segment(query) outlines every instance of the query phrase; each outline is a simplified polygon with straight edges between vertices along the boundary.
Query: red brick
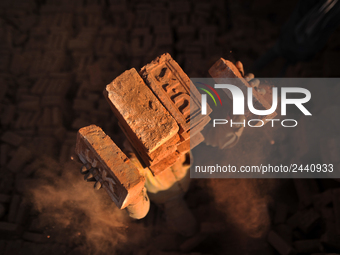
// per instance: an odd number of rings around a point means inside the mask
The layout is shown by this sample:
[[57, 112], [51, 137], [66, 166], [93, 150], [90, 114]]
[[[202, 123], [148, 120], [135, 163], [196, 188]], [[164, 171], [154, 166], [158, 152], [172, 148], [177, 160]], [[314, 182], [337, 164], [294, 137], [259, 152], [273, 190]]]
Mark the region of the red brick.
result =
[[1, 137], [1, 139], [2, 141], [15, 146], [19, 146], [22, 142], [23, 140], [24, 139], [15, 133], [10, 131], [8, 131], [4, 133]]
[[[236, 86], [242, 90], [246, 99], [247, 92], [247, 88], [252, 86], [244, 79], [239, 71], [233, 63], [227, 60], [221, 58], [209, 69], [209, 73], [218, 83], [218, 79], [225, 79], [232, 78], [232, 80], [228, 80], [228, 83], [232, 84]], [[271, 106], [267, 100], [254, 89], [253, 90], [253, 102], [255, 109], [262, 110], [271, 108]], [[266, 116], [260, 116], [254, 115], [249, 111], [247, 107], [245, 107], [245, 116], [251, 118], [262, 119], [264, 123], [268, 122], [264, 119], [270, 119], [274, 118], [277, 114], [276, 112]], [[224, 89], [225, 93], [232, 99], [231, 93], [228, 89]], [[257, 124], [260, 125], [260, 122]]]
[[194, 136], [189, 139], [186, 140], [182, 142], [177, 145], [177, 149], [181, 154], [188, 152], [189, 150], [194, 148], [199, 144], [204, 141], [204, 135], [203, 137], [202, 133], [198, 132], [198, 133], [194, 135]]
[[7, 239], [8, 237], [9, 236], [17, 235], [21, 232], [22, 228], [21, 229], [20, 225], [2, 221], [1, 223], [0, 221], [0, 236], [4, 235]]
[[81, 160], [84, 164], [88, 162], [94, 167], [98, 169], [99, 174], [95, 176], [96, 180], [101, 182], [104, 188], [115, 203], [120, 208], [124, 208], [135, 201], [138, 197], [143, 189], [145, 180], [143, 176], [140, 175], [138, 170], [126, 156], [108, 136], [98, 127], [93, 125], [82, 128], [78, 132], [77, 139], [76, 152]]
[[28, 232], [24, 232], [22, 238], [25, 240], [30, 241], [36, 243], [44, 243], [49, 241], [49, 238], [48, 240], [47, 235], [42, 234], [38, 233]]
[[9, 149], [10, 149], [8, 144], [1, 144], [0, 149], [0, 166], [2, 166], [6, 165], [7, 162]]
[[19, 195], [13, 195], [11, 201], [8, 214], [8, 222], [15, 222], [15, 221], [17, 214], [21, 199]]
[[178, 126], [175, 121], [144, 82], [135, 69], [130, 69], [119, 76], [110, 84], [108, 84], [104, 93], [113, 111], [130, 136], [135, 136], [135, 140], [139, 142], [139, 144], [133, 144], [134, 147], [140, 147], [148, 153], [152, 152], [167, 141], [176, 134], [178, 130]]
[[16, 108], [15, 106], [10, 104], [11, 105], [7, 105], [3, 111], [1, 115], [1, 122], [3, 125], [7, 125], [11, 123], [13, 121], [15, 113]]
[[19, 147], [10, 161], [7, 166], [12, 172], [17, 172], [32, 158], [32, 154], [31, 151], [24, 147]]
[[[187, 132], [190, 128], [190, 122], [192, 127], [206, 117], [201, 115], [200, 102], [200, 94], [194, 86], [190, 86], [191, 82], [188, 76], [183, 71], [179, 65], [172, 58], [169, 54], [163, 54], [150, 63], [143, 67], [140, 71], [141, 76], [162, 103], [175, 119], [180, 127], [180, 134]], [[207, 115], [212, 111], [209, 107]], [[195, 128], [192, 132], [195, 133]], [[194, 105], [190, 105], [191, 102]]]
[[284, 255], [294, 254], [293, 253], [293, 248], [283, 239], [276, 233], [274, 231], [270, 231], [268, 235], [268, 242], [277, 250], [279, 254]]
[[9, 195], [3, 194], [0, 193], [0, 203], [9, 203], [11, 199], [11, 197]]
[[149, 167], [149, 168], [154, 175], [156, 175], [165, 170], [176, 163], [176, 162], [179, 158], [180, 157], [180, 153], [177, 151], [173, 153], [164, 158], [155, 164]]

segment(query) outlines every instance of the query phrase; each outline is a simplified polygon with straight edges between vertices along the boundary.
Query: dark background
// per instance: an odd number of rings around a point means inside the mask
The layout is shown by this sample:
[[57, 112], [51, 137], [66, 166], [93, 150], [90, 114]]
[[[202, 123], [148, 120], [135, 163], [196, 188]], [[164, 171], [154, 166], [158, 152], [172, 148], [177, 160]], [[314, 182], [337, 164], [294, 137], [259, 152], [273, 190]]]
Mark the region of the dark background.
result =
[[[121, 144], [124, 138], [102, 94], [105, 85], [126, 70], [133, 67], [137, 70], [162, 53], [169, 52], [190, 77], [206, 76], [209, 68], [220, 57], [233, 61], [242, 60], [246, 73], [251, 72], [255, 61], [276, 43], [282, 26], [290, 16], [298, 1], [253, 0], [231, 1], [108, 1], [0, 1], [0, 103], [1, 122], [0, 221], [0, 254], [247, 254], [288, 254], [278, 239], [267, 241], [268, 231], [273, 230], [281, 236], [287, 245], [301, 254], [340, 252], [340, 211], [338, 185], [337, 180], [194, 180], [185, 199], [199, 223], [209, 229], [203, 236], [189, 240], [170, 231], [167, 227], [162, 209], [152, 205], [147, 218], [137, 222], [132, 221], [114, 207], [104, 192], [94, 193], [91, 186], [83, 181], [75, 164], [69, 160], [74, 150], [77, 129], [93, 123], [103, 128], [117, 144]], [[289, 65], [283, 77], [339, 77], [338, 63], [340, 34], [338, 28], [330, 37], [325, 47], [310, 60]], [[278, 77], [286, 62], [282, 56], [262, 70], [255, 72], [256, 77]], [[275, 149], [278, 154], [288, 158], [293, 150], [282, 136], [273, 145], [269, 136], [263, 151]], [[311, 134], [294, 149], [308, 149], [313, 145], [309, 140], [319, 134]], [[246, 134], [241, 143], [246, 146], [247, 139], [255, 139]], [[293, 222], [297, 217], [302, 223]]]

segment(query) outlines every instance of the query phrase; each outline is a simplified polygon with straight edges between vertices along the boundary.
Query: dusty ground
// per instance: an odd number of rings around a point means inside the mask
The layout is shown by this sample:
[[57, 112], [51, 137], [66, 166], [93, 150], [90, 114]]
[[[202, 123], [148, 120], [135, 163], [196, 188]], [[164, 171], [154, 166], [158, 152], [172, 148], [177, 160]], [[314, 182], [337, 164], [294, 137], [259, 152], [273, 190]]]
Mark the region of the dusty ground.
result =
[[[303, 254], [326, 252], [339, 252], [339, 229], [332, 229], [340, 220], [337, 198], [339, 183], [334, 180], [193, 180], [185, 199], [205, 233], [190, 240], [174, 233], [167, 228], [163, 210], [153, 205], [147, 217], [140, 221], [132, 221], [114, 206], [103, 191], [95, 192], [90, 184], [84, 182], [76, 166], [69, 159], [74, 150], [76, 133], [79, 128], [91, 124], [99, 125], [120, 146], [124, 138], [102, 93], [104, 86], [125, 70], [135, 66], [137, 70], [160, 54], [168, 51], [190, 77], [207, 75], [207, 70], [220, 56], [232, 61], [241, 60], [249, 73], [255, 60], [275, 43], [281, 27], [295, 6], [295, 1], [278, 2], [273, 0], [247, 1], [137, 1], [18, 1], [0, 2], [0, 109], [1, 113], [0, 230], [0, 254], [223, 254], [279, 254], [267, 241], [268, 229], [275, 230], [290, 245]], [[300, 146], [292, 146], [286, 134], [268, 130], [266, 138], [254, 139], [252, 132], [245, 131], [241, 141], [227, 156], [245, 154], [247, 158], [272, 157], [273, 161], [289, 161]], [[337, 66], [340, 36], [338, 29], [330, 39], [325, 49], [310, 61], [289, 66], [286, 77], [338, 77], [340, 72]], [[273, 64], [254, 75], [265, 77], [276, 77], [284, 65], [284, 59], [277, 59]], [[298, 212], [312, 211], [318, 214], [303, 226], [297, 226], [290, 218]], [[319, 97], [326, 106], [336, 106], [338, 90], [335, 86], [332, 98]], [[315, 239], [316, 247], [302, 249], [297, 241]], [[316, 134], [311, 131], [306, 134], [308, 141], [312, 141]], [[261, 147], [260, 151], [249, 150], [253, 146]], [[321, 205], [317, 202], [320, 197], [325, 203]], [[313, 148], [313, 143], [308, 143], [308, 149]]]

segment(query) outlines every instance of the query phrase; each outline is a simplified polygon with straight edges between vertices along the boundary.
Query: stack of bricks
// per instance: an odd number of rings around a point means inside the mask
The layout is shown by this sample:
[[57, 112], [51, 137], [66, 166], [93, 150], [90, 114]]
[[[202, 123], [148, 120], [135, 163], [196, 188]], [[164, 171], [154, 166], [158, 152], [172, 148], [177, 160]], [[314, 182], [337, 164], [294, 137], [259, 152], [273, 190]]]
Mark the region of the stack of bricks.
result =
[[[200, 132], [209, 121], [210, 107], [208, 110], [208, 114], [204, 116], [200, 114], [200, 95], [196, 88], [190, 85], [190, 80], [177, 63], [173, 60], [169, 54], [164, 54], [142, 68], [139, 73], [134, 68], [126, 71], [115, 79], [112, 83], [107, 86], [104, 93], [114, 113], [118, 119], [121, 127], [142, 160], [144, 166], [149, 167], [153, 174], [157, 174], [171, 166], [184, 154], [204, 140]], [[190, 136], [192, 137], [190, 145]]]

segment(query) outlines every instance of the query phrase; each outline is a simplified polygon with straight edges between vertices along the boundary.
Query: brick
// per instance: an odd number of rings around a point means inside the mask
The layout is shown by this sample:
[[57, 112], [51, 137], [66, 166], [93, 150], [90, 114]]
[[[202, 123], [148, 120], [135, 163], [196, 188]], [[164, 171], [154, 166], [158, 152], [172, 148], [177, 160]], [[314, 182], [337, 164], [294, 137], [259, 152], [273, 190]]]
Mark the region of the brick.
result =
[[336, 231], [336, 226], [334, 226], [334, 222], [331, 223], [331, 224], [327, 226], [327, 229], [323, 236], [322, 234], [321, 240], [322, 244], [326, 246], [327, 247], [332, 247], [332, 249], [340, 250], [340, 236]]
[[1, 144], [0, 149], [0, 164], [1, 166], [5, 166], [7, 162], [9, 150], [9, 145], [7, 144]]
[[40, 122], [41, 126], [46, 127], [51, 127], [52, 121], [52, 109], [49, 107], [45, 107], [43, 110], [43, 111]]
[[[190, 151], [190, 139], [188, 139], [178, 144], [177, 148], [178, 152], [182, 153], [183, 154], [189, 151]], [[201, 134], [200, 132], [199, 134]]]
[[276, 206], [274, 220], [274, 224], [277, 224], [284, 223], [286, 220], [288, 212], [288, 208], [287, 205], [281, 203], [277, 203]]
[[10, 144], [14, 146], [18, 146], [22, 143], [23, 139], [22, 137], [21, 137], [15, 133], [11, 131], [9, 131], [5, 132], [1, 137], [1, 140], [6, 143]]
[[59, 161], [62, 165], [63, 164], [69, 159], [70, 153], [70, 145], [69, 145], [66, 143], [64, 143], [61, 148], [59, 155]]
[[29, 126], [31, 120], [34, 115], [34, 112], [27, 112], [27, 113], [24, 117], [22, 121], [21, 128], [23, 129], [20, 134], [22, 134], [22, 131], [26, 131], [25, 128], [26, 130]]
[[312, 202], [313, 195], [318, 194], [319, 192], [317, 184], [315, 180], [311, 179], [294, 179], [294, 184], [297, 194], [299, 198], [300, 204], [301, 207], [309, 206]]
[[194, 137], [197, 133], [202, 131], [206, 125], [210, 122], [211, 118], [208, 116], [207, 116], [204, 118], [199, 120], [201, 121], [194, 123], [191, 124], [191, 129], [188, 131], [190, 132], [182, 133], [182, 137], [185, 139], [190, 136], [190, 137]]
[[194, 249], [195, 248], [207, 239], [207, 234], [205, 234], [199, 233], [188, 239], [180, 245], [180, 250], [183, 252], [188, 252]]
[[79, 129], [88, 125], [90, 124], [92, 123], [90, 123], [84, 118], [77, 118], [73, 121], [72, 126], [72, 128], [77, 129]]
[[301, 211], [297, 211], [296, 213], [291, 216], [291, 217], [287, 219], [287, 224], [293, 228], [293, 229], [297, 227], [303, 214], [303, 212]]
[[211, 234], [216, 233], [221, 233], [226, 231], [226, 227], [225, 227], [223, 222], [203, 222], [201, 223], [200, 232], [203, 233]]
[[0, 102], [2, 101], [6, 94], [8, 87], [7, 83], [5, 82], [1, 79], [0, 82], [1, 87], [0, 92]]
[[20, 95], [18, 95], [18, 100], [19, 102], [23, 101], [24, 102], [39, 101], [39, 96], [33, 95], [31, 95], [27, 87], [26, 90], [22, 93], [26, 93], [24, 94], [20, 93]]
[[52, 125], [55, 126], [62, 126], [63, 122], [62, 114], [61, 110], [57, 107], [53, 107], [52, 110]]
[[75, 99], [73, 105], [73, 109], [75, 110], [88, 111], [92, 111], [90, 110], [94, 109], [94, 107], [93, 103], [87, 100], [83, 99]]
[[38, 132], [40, 136], [51, 137], [54, 133], [54, 128], [52, 127], [47, 127], [39, 126], [38, 131]]
[[335, 221], [335, 229], [337, 234], [340, 235], [340, 190], [339, 188], [337, 189], [333, 189], [332, 191], [332, 195], [333, 209]]
[[23, 225], [28, 217], [29, 213], [29, 208], [26, 202], [24, 201], [22, 201], [19, 206], [16, 215], [15, 220], [14, 222], [18, 224], [19, 224]]
[[26, 229], [30, 232], [42, 232], [44, 228], [44, 224], [43, 224], [41, 219], [39, 218], [33, 218], [30, 223], [28, 228]]
[[24, 178], [26, 179], [16, 179], [14, 185], [16, 191], [20, 193], [23, 193], [30, 189], [32, 189], [38, 185], [39, 185], [39, 181], [36, 179], [28, 178]]
[[[226, 78], [228, 84], [232, 84], [236, 86], [242, 90], [246, 99], [247, 92], [247, 88], [251, 87], [248, 82], [244, 79], [239, 71], [232, 62], [229, 61], [221, 58], [209, 69], [209, 74], [214, 78], [217, 83]], [[253, 104], [255, 109], [261, 110], [270, 109], [271, 107], [270, 103], [261, 95], [253, 88]], [[253, 115], [248, 109], [245, 105], [245, 117], [252, 119], [260, 119], [264, 121], [264, 123], [269, 122], [265, 120], [274, 118], [278, 114], [275, 112], [266, 116], [261, 116]], [[228, 89], [223, 89], [229, 98], [233, 99], [231, 93]], [[260, 121], [257, 125], [261, 125]]]
[[16, 217], [20, 203], [21, 198], [20, 197], [19, 195], [13, 195], [11, 201], [8, 214], [8, 222], [15, 222]]
[[267, 238], [268, 242], [275, 248], [278, 253], [282, 255], [286, 255], [293, 254], [293, 248], [284, 240], [276, 233], [274, 231], [270, 231]]
[[40, 78], [33, 86], [31, 89], [31, 93], [35, 94], [39, 94], [39, 95], [43, 94], [46, 88], [50, 81], [50, 79], [48, 78]]
[[38, 111], [40, 107], [40, 102], [38, 97], [37, 100], [27, 101], [20, 102], [18, 105], [18, 109], [23, 110]]
[[77, 138], [76, 152], [83, 163], [89, 163], [98, 170], [99, 174], [95, 176], [96, 180], [100, 181], [112, 200], [120, 209], [124, 208], [135, 201], [138, 197], [143, 189], [145, 181], [144, 177], [140, 175], [138, 171], [134, 165], [109, 137], [98, 127], [93, 125], [82, 128], [78, 131]]
[[49, 95], [44, 95], [42, 98], [41, 102], [41, 106], [44, 107], [48, 107], [55, 106], [59, 107], [63, 109], [65, 104], [65, 100], [61, 96]]
[[204, 141], [204, 137], [201, 132], [196, 133], [194, 136], [189, 139], [186, 140], [182, 142], [177, 145], [177, 150], [181, 153], [183, 154], [189, 151], [194, 148], [199, 144]]
[[16, 107], [14, 105], [10, 104], [11, 105], [7, 105], [1, 115], [1, 121], [2, 125], [7, 125], [11, 123], [12, 123], [12, 122], [14, 118]]
[[165, 170], [169, 167], [176, 163], [176, 162], [179, 158], [180, 157], [180, 153], [176, 151], [176, 152], [169, 155], [158, 162], [154, 164], [149, 167], [153, 174], [156, 175]]
[[[47, 247], [47, 246], [43, 245], [45, 244], [41, 244], [25, 241], [24, 241], [22, 245], [21, 250], [25, 252], [23, 253], [30, 254], [41, 254], [45, 252]], [[53, 247], [48, 247], [52, 251], [51, 255], [58, 254], [58, 252], [52, 248], [55, 248]], [[62, 253], [62, 251], [59, 252]]]
[[91, 46], [95, 37], [96, 32], [96, 28], [83, 28], [78, 34], [76, 38], [69, 40], [68, 44], [68, 48], [74, 50], [88, 50]]
[[322, 209], [332, 202], [332, 190], [330, 189], [322, 193], [314, 195], [312, 199], [314, 207], [316, 210], [320, 210]]
[[146, 85], [135, 69], [130, 69], [115, 79], [111, 84], [107, 85], [106, 89], [104, 93], [113, 111], [130, 136], [134, 136], [140, 143], [137, 145], [133, 144], [136, 149], [141, 146], [147, 153], [151, 153], [160, 146], [176, 134], [179, 126]]
[[38, 233], [28, 232], [24, 232], [22, 236], [23, 239], [29, 241], [36, 243], [45, 243], [49, 241], [49, 238], [48, 240], [47, 235], [42, 234]]
[[0, 240], [0, 251], [4, 251], [6, 247], [6, 241], [4, 240]]
[[41, 117], [41, 113], [42, 112], [39, 111], [35, 112], [32, 116], [32, 117], [30, 121], [29, 120], [28, 127], [31, 128], [36, 127], [37, 125], [37, 123], [40, 117]]
[[18, 118], [17, 117], [16, 121], [14, 125], [15, 130], [16, 129], [20, 129], [22, 126], [24, 120], [26, 116], [26, 112], [21, 112], [17, 114], [19, 115]]
[[326, 208], [322, 208], [320, 214], [321, 212], [321, 215], [324, 221], [334, 222], [334, 213], [333, 208], [325, 207]]
[[291, 227], [285, 224], [280, 224], [276, 226], [275, 226], [273, 230], [283, 239], [289, 244], [291, 245], [292, 243], [293, 236], [293, 232]]
[[6, 209], [4, 205], [5, 204], [0, 203], [0, 220], [5, 214]]
[[[139, 154], [145, 165], [145, 166], [149, 167], [153, 174], [156, 175], [163, 171], [164, 170], [169, 167], [178, 159], [179, 155], [177, 151], [177, 144], [180, 140], [180, 138], [178, 134], [175, 135], [175, 136], [166, 142], [161, 146], [157, 148], [154, 152], [148, 154], [143, 151], [140, 151]], [[127, 137], [131, 144], [133, 144], [137, 142], [133, 140], [133, 136], [131, 139], [131, 137], [127, 135]], [[119, 124], [119, 125], [126, 135], [127, 133], [124, 129], [120, 123]]]
[[154, 240], [155, 248], [158, 250], [168, 250], [166, 251], [174, 250], [178, 250], [179, 246], [179, 240], [176, 234], [170, 233], [172, 234], [160, 234], [156, 236], [155, 236]]
[[[191, 82], [188, 76], [183, 71], [177, 63], [173, 60], [169, 54], [164, 54], [142, 68], [139, 73], [146, 83], [151, 89], [177, 122], [180, 128], [179, 133], [181, 134], [187, 131], [197, 123], [206, 117], [201, 115], [200, 100], [200, 94], [194, 86], [191, 86]], [[208, 106], [207, 115], [210, 115], [211, 110]], [[196, 134], [196, 129], [191, 130], [192, 135]]]
[[62, 31], [54, 30], [52, 34], [50, 34], [48, 39], [47, 48], [51, 49], [52, 50], [62, 50], [66, 48], [67, 42], [69, 39], [69, 35], [68, 31]]
[[88, 89], [92, 91], [102, 91], [104, 87], [102, 84], [105, 84], [103, 80], [103, 73], [100, 66], [98, 63], [98, 62], [88, 66], [89, 80], [89, 84]]
[[[99, 110], [91, 110], [90, 113], [91, 118], [93, 116], [94, 118], [94, 116], [98, 118], [98, 119], [102, 119], [105, 120], [109, 118], [110, 118], [111, 114], [111, 113], [108, 112], [104, 110], [105, 111], [101, 110], [97, 109]], [[107, 104], [106, 101], [105, 103]]]
[[180, 141], [180, 136], [177, 134], [174, 136], [166, 142], [161, 146], [159, 147], [153, 152], [149, 154], [148, 155], [150, 159], [151, 164], [149, 165], [152, 165], [158, 162], [163, 158], [167, 156], [172, 153], [174, 153], [177, 149], [177, 145]]
[[12, 172], [18, 172], [32, 157], [33, 156], [31, 151], [26, 148], [21, 146], [22, 147], [19, 147], [10, 161], [7, 166]]
[[202, 42], [207, 47], [214, 47], [215, 42], [216, 38], [217, 27], [215, 26], [202, 26], [199, 32], [199, 36], [200, 42]]
[[168, 45], [172, 45], [173, 41], [172, 31], [170, 26], [168, 27], [155, 27], [154, 32], [156, 36], [155, 43], [155, 45], [160, 46]]
[[0, 192], [0, 203], [9, 203], [11, 199], [11, 196], [5, 194], [1, 194]]
[[309, 254], [314, 252], [318, 252], [322, 251], [322, 246], [320, 240], [316, 240], [303, 240], [295, 241], [293, 244], [294, 247], [298, 253], [305, 253]]
[[20, 177], [25, 178], [26, 178], [33, 174], [38, 168], [42, 166], [42, 164], [43, 164], [41, 159], [35, 159], [33, 162], [24, 167], [22, 171], [20, 173]]
[[21, 232], [22, 228], [21, 229], [20, 225], [12, 223], [2, 221], [2, 223], [0, 220], [0, 236], [5, 236], [7, 238], [8, 236], [12, 236], [17, 235]]
[[304, 233], [308, 233], [317, 225], [319, 218], [320, 220], [320, 215], [313, 209], [311, 209], [309, 210], [304, 212], [302, 215], [298, 224], [298, 228], [302, 230]]

